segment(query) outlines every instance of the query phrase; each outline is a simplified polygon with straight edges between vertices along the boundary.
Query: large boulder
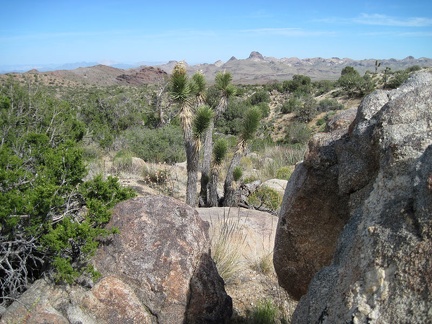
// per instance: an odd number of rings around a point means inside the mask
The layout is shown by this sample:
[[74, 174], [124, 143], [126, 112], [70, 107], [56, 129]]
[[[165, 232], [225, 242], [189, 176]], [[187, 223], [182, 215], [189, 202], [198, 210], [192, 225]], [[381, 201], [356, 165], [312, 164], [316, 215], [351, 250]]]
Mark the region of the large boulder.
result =
[[316, 135], [309, 143], [309, 151], [305, 158], [304, 162], [297, 165], [287, 185], [282, 203], [275, 242], [274, 255], [274, 264], [280, 285], [296, 300], [306, 293], [308, 285], [315, 273], [325, 265], [329, 264], [335, 249], [337, 239], [348, 218], [348, 195], [339, 193], [336, 145], [344, 131], [338, 130], [332, 133]]
[[79, 286], [53, 286], [42, 280], [31, 287], [20, 300], [9, 307], [1, 320], [6, 323], [17, 319], [27, 319], [30, 323], [61, 322], [105, 323], [225, 323], [232, 314], [232, 300], [225, 292], [223, 282], [210, 255], [210, 243], [208, 235], [208, 223], [200, 219], [194, 209], [174, 199], [161, 196], [148, 196], [133, 199], [120, 203], [114, 208], [112, 218], [108, 226], [119, 228], [120, 234], [114, 236], [99, 249], [93, 260], [94, 266], [102, 275], [102, 279], [89, 290]]
[[[358, 110], [357, 116], [348, 133], [318, 149], [334, 152], [335, 179], [337, 184], [327, 197], [320, 195], [320, 199], [334, 199], [334, 195], [343, 198], [343, 206], [334, 205], [327, 221], [337, 218], [338, 208], [344, 209], [343, 222], [347, 224], [339, 228], [340, 235], [334, 235], [334, 253], [329, 262], [323, 262], [323, 267], [308, 284], [307, 294], [302, 297], [293, 318], [294, 323], [332, 323], [339, 322], [362, 323], [428, 323], [432, 317], [432, 194], [432, 74], [426, 71], [411, 77], [408, 82], [396, 90], [375, 92], [364, 99]], [[283, 258], [294, 268], [298, 265], [288, 257], [291, 246], [283, 247], [277, 240], [294, 242], [293, 246], [310, 245], [309, 250], [321, 249], [315, 236], [321, 237], [321, 223], [315, 223], [321, 212], [317, 211], [304, 218], [314, 229], [301, 243], [296, 236], [296, 223], [290, 220], [297, 217], [292, 213], [281, 214], [275, 247], [275, 266], [281, 282], [288, 282], [296, 278], [285, 277]], [[303, 176], [303, 186], [296, 180], [288, 184], [284, 204], [299, 205], [291, 188], [295, 186], [301, 190], [309, 185], [310, 193], [314, 191], [306, 172]], [[301, 255], [304, 264], [314, 264], [313, 255]], [[311, 165], [306, 161], [299, 168], [309, 170]], [[321, 187], [315, 187], [315, 192], [325, 189]], [[310, 200], [313, 204], [316, 196], [310, 196]], [[291, 206], [285, 206], [285, 211], [290, 210]]]

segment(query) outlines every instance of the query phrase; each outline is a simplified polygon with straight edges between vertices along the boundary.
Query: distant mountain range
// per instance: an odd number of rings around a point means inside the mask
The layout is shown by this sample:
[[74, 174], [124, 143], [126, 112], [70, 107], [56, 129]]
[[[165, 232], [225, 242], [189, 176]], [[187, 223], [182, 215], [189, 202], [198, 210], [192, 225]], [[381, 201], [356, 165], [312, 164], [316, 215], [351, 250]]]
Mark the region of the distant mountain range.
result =
[[[394, 71], [417, 65], [423, 67], [432, 67], [432, 58], [416, 58], [409, 56], [401, 60], [393, 59], [373, 59], [355, 60], [347, 58], [339, 58], [335, 57], [329, 58], [312, 58], [300, 59], [295, 57], [283, 58], [265, 57], [261, 53], [254, 51], [245, 59], [238, 59], [232, 56], [227, 62], [219, 61], [212, 63], [208, 63], [192, 65], [187, 65], [188, 72], [192, 74], [197, 71], [202, 71], [208, 80], [212, 81], [217, 72], [226, 70], [232, 73], [234, 83], [253, 84], [265, 83], [275, 81], [290, 80], [294, 74], [306, 75], [315, 80], [335, 80], [339, 78], [342, 69], [347, 66], [352, 66], [362, 74], [366, 72], [382, 71], [387, 67]], [[172, 61], [162, 64], [157, 62], [151, 63], [140, 62], [135, 65], [119, 64], [102, 65], [94, 62], [83, 62], [53, 66], [17, 66], [12, 69], [11, 67], [0, 66], [0, 73], [16, 72], [21, 73], [27, 71], [34, 73], [44, 72], [57, 78], [63, 78], [77, 82], [103, 84], [141, 84], [155, 81], [162, 76], [162, 72], [171, 73], [177, 61]], [[93, 79], [91, 75], [98, 75]]]

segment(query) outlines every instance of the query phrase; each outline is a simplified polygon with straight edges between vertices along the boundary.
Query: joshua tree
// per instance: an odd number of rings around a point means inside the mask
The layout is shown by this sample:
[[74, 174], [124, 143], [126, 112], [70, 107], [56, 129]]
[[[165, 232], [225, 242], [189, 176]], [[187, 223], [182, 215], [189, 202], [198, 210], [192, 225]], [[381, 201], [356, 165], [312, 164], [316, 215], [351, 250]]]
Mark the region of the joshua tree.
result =
[[[179, 115], [183, 131], [187, 161], [187, 176], [186, 203], [191, 206], [195, 206], [197, 201], [197, 184], [199, 160], [200, 140], [202, 135], [208, 127], [211, 119], [213, 118], [213, 111], [207, 106], [200, 105], [203, 91], [199, 91], [199, 86], [196, 80], [201, 78], [193, 76], [191, 83], [187, 76], [186, 69], [183, 63], [178, 63], [174, 68], [171, 78], [171, 96], [174, 102], [178, 104], [180, 108]], [[195, 95], [196, 100], [200, 106], [196, 109], [191, 95]]]
[[380, 67], [381, 63], [380, 61], [379, 63], [377, 59], [375, 62], [375, 73], [376, 75], [378, 71], [378, 67]]
[[223, 206], [236, 206], [238, 202], [236, 195], [236, 189], [234, 185], [234, 172], [235, 168], [239, 165], [241, 159], [244, 155], [246, 151], [248, 139], [249, 140], [253, 138], [258, 127], [261, 119], [261, 113], [258, 107], [250, 107], [246, 112], [244, 117], [243, 126], [237, 145], [237, 149], [234, 155], [230, 164], [224, 184], [224, 197]]
[[[210, 171], [213, 146], [213, 140], [214, 120], [212, 119], [206, 131], [204, 144], [202, 169], [200, 200], [204, 206], [217, 206], [217, 192], [214, 189], [210, 195], [209, 188], [211, 187], [216, 188], [217, 184], [217, 176], [215, 179], [213, 171], [211, 176]], [[230, 73], [225, 71], [217, 73], [215, 80], [215, 87], [219, 94], [220, 98], [215, 108], [215, 119], [218, 119], [223, 114], [227, 107], [228, 103], [228, 99], [236, 93], [236, 89], [232, 84], [232, 77]], [[217, 168], [220, 168], [220, 163], [212, 165]], [[216, 183], [212, 183], [212, 181], [216, 181]], [[216, 196], [211, 196], [212, 194]]]
[[227, 143], [224, 139], [220, 139], [215, 142], [213, 150], [213, 158], [212, 162], [211, 173], [208, 190], [208, 202], [207, 202], [209, 206], [218, 206], [219, 199], [217, 191], [217, 187], [220, 169], [222, 163], [226, 155], [227, 151]]

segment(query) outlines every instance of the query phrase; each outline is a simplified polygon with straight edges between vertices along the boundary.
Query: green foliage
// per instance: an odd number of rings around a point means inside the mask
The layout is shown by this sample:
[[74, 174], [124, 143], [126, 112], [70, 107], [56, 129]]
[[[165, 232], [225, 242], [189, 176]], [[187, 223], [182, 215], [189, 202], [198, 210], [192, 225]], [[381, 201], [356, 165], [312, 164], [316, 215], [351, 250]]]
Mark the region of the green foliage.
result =
[[406, 69], [404, 70], [409, 73], [421, 70], [422, 69], [419, 65], [415, 65], [410, 67], [409, 67]]
[[348, 75], [358, 75], [359, 77], [359, 74], [357, 70], [355, 70], [355, 68], [351, 66], [347, 66], [343, 68], [341, 72], [341, 76]]
[[279, 179], [285, 180], [289, 180], [290, 177], [292, 172], [290, 167], [286, 166], [279, 168], [276, 172], [276, 178]]
[[223, 161], [227, 153], [227, 149], [228, 149], [226, 140], [222, 138], [220, 138], [214, 143], [213, 152], [213, 163], [216, 165], [220, 165]]
[[191, 92], [196, 95], [201, 95], [205, 92], [206, 88], [206, 82], [204, 74], [200, 72], [196, 72], [192, 77], [191, 88]]
[[209, 126], [214, 114], [212, 109], [208, 106], [200, 106], [196, 111], [193, 122], [193, 130], [195, 137], [199, 138], [203, 135], [205, 131]]
[[241, 129], [242, 122], [243, 116], [246, 110], [250, 107], [247, 102], [239, 98], [234, 98], [229, 101], [226, 110], [223, 112], [222, 117], [215, 121], [215, 125], [218, 131], [227, 134], [236, 135], [240, 133]]
[[372, 79], [369, 74], [365, 74], [362, 78], [360, 75], [353, 67], [347, 66], [342, 70], [341, 75], [337, 82], [340, 87], [351, 97], [360, 97], [370, 93], [375, 89], [375, 85]]
[[78, 92], [80, 94], [72, 94], [70, 99], [76, 106], [80, 107], [79, 113], [80, 121], [87, 125], [87, 136], [104, 148], [109, 148], [114, 142], [116, 138], [126, 130], [140, 125], [144, 122], [149, 125], [158, 124], [153, 111], [149, 112], [144, 109], [145, 103], [141, 93], [134, 93], [131, 89], [127, 92], [118, 87], [109, 87], [104, 89], [83, 89]]
[[386, 88], [391, 89], [395, 89], [397, 88], [405, 82], [409, 77], [409, 71], [408, 73], [405, 69], [404, 71], [398, 71], [394, 72], [392, 76], [388, 82]]
[[250, 104], [251, 105], [257, 105], [261, 103], [269, 103], [270, 101], [270, 96], [268, 91], [264, 90], [261, 90], [254, 92], [251, 97], [250, 96], [248, 100]]
[[240, 166], [236, 166], [238, 167], [235, 167], [233, 171], [233, 175], [234, 181], [239, 181], [243, 174], [243, 172]]
[[281, 195], [275, 190], [269, 187], [265, 186], [261, 186], [248, 197], [248, 202], [256, 208], [258, 209], [265, 208], [275, 211], [279, 208], [282, 201]]
[[241, 137], [243, 141], [247, 141], [253, 138], [254, 135], [258, 128], [261, 118], [261, 111], [256, 107], [250, 107], [245, 113], [243, 120], [241, 135]]
[[278, 309], [277, 308], [270, 299], [266, 299], [257, 304], [252, 311], [250, 317], [252, 323], [259, 324], [272, 324], [277, 322]]
[[84, 183], [83, 179], [87, 173], [80, 144], [84, 131], [84, 124], [76, 119], [72, 105], [54, 98], [41, 90], [30, 92], [14, 83], [1, 88], [0, 129], [3, 138], [0, 147], [0, 239], [10, 243], [9, 248], [0, 250], [0, 299], [11, 296], [15, 298], [24, 291], [28, 284], [45, 274], [51, 274], [59, 281], [70, 282], [87, 269], [86, 262], [97, 247], [99, 238], [112, 232], [102, 228], [110, 219], [110, 209], [118, 202], [134, 195], [132, 190], [122, 188], [115, 178], [104, 180], [100, 177]]
[[256, 105], [256, 107], [260, 108], [261, 116], [264, 118], [269, 116], [270, 110], [269, 104], [265, 102], [262, 102]]
[[168, 124], [160, 128], [151, 129], [140, 127], [132, 128], [125, 131], [123, 135], [129, 149], [133, 152], [135, 156], [149, 162], [159, 162], [174, 163], [183, 161], [186, 159], [184, 149], [183, 133], [180, 126], [173, 124]]
[[170, 83], [170, 93], [172, 98], [177, 102], [181, 104], [187, 101], [191, 90], [188, 77], [187, 78], [186, 66], [182, 63], [178, 63], [174, 68], [171, 76]]
[[223, 72], [219, 72], [216, 74], [215, 81], [215, 88], [222, 92], [222, 95], [228, 98], [235, 95], [237, 91], [236, 87], [231, 83], [232, 81], [232, 77], [231, 73], [225, 71]]
[[285, 137], [284, 142], [288, 144], [306, 144], [309, 140], [312, 134], [312, 132], [310, 128], [306, 125], [302, 123], [296, 122], [290, 124], [287, 128], [286, 136]]
[[343, 104], [338, 103], [337, 100], [328, 98], [326, 99], [320, 100], [318, 103], [317, 110], [320, 112], [327, 112], [333, 110], [340, 110], [344, 109], [344, 108]]
[[281, 108], [281, 112], [284, 114], [291, 113], [300, 110], [302, 105], [302, 101], [297, 98], [298, 97], [293, 96], [284, 102]]
[[295, 93], [299, 95], [305, 95], [310, 94], [312, 90], [312, 86], [310, 77], [302, 75], [294, 75], [290, 81], [284, 81], [282, 86], [285, 91], [288, 92]]
[[314, 92], [315, 96], [318, 96], [329, 92], [335, 88], [336, 81], [324, 80], [314, 81], [313, 84]]
[[307, 96], [303, 98], [303, 103], [302, 105], [297, 107], [296, 114], [296, 119], [299, 121], [306, 123], [310, 122], [317, 114], [318, 113], [316, 100], [310, 95]]

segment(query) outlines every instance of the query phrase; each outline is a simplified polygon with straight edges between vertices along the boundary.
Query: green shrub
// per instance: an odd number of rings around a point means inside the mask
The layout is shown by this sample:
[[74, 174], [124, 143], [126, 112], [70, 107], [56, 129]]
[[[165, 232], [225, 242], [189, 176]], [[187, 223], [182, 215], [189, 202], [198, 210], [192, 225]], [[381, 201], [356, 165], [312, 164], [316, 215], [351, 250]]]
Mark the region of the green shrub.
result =
[[332, 99], [324, 99], [318, 102], [317, 110], [320, 112], [327, 112], [333, 110], [340, 110], [344, 109], [344, 105], [341, 104], [336, 101], [338, 100]]
[[290, 167], [287, 166], [279, 168], [276, 172], [276, 178], [279, 179], [285, 180], [289, 180], [290, 177], [292, 172]]
[[278, 309], [277, 308], [270, 299], [265, 299], [258, 303], [251, 312], [250, 318], [251, 322], [251, 323], [260, 324], [273, 324], [277, 322]]
[[312, 134], [312, 132], [308, 126], [302, 123], [296, 122], [294, 122], [287, 127], [287, 129], [285, 137], [285, 142], [289, 144], [306, 144], [309, 140]]
[[[117, 202], [136, 195], [131, 189], [122, 188], [117, 179], [97, 177], [89, 181], [83, 181], [87, 173], [80, 142], [83, 136], [83, 124], [76, 119], [77, 111], [70, 103], [59, 100], [41, 87], [37, 89], [27, 89], [13, 83], [0, 88], [0, 131], [3, 139], [0, 148], [0, 235], [2, 241], [9, 241], [8, 249], [0, 249], [0, 304], [16, 298], [26, 289], [28, 284], [43, 276], [51, 276], [58, 281], [71, 282], [79, 275], [87, 271], [87, 261], [97, 247], [100, 238], [113, 232], [103, 228], [110, 218], [110, 210]], [[13, 102], [16, 109], [12, 109], [8, 102]]]
[[313, 82], [313, 85], [315, 96], [323, 95], [321, 94], [327, 93], [334, 89], [335, 89], [335, 81], [325, 80], [319, 80], [321, 81], [317, 81]]
[[419, 65], [416, 65], [409, 67], [404, 70], [409, 73], [412, 72], [418, 71], [422, 69]]
[[262, 103], [269, 103], [270, 101], [270, 96], [268, 91], [264, 90], [257, 90], [251, 97], [250, 96], [248, 100], [251, 106], [252, 105], [258, 105]]
[[186, 159], [184, 147], [183, 134], [180, 126], [170, 124], [160, 128], [150, 129], [141, 127], [128, 129], [124, 134], [126, 144], [136, 157], [141, 158], [147, 162], [152, 162], [156, 163], [165, 162], [170, 164], [183, 161]]
[[260, 110], [262, 117], [264, 117], [264, 118], [269, 116], [270, 110], [269, 104], [265, 102], [263, 102], [256, 105]]
[[281, 108], [281, 112], [284, 114], [291, 113], [300, 110], [302, 106], [302, 101], [295, 97], [292, 97], [283, 103], [283, 104]]
[[241, 168], [241, 167], [238, 166], [234, 168], [233, 173], [234, 181], [239, 181], [243, 174], [243, 172]]
[[395, 89], [399, 87], [401, 85], [408, 79], [409, 75], [410, 74], [406, 71], [395, 71], [387, 84], [387, 88], [390, 89]]
[[275, 190], [269, 187], [265, 186], [261, 186], [248, 197], [248, 203], [258, 209], [266, 208], [275, 211], [279, 208], [282, 202], [282, 198], [280, 194]]
[[133, 154], [129, 151], [123, 150], [118, 152], [117, 152], [113, 160], [113, 165], [116, 169], [118, 171], [123, 171], [127, 172], [131, 171], [133, 162], [132, 160]]

